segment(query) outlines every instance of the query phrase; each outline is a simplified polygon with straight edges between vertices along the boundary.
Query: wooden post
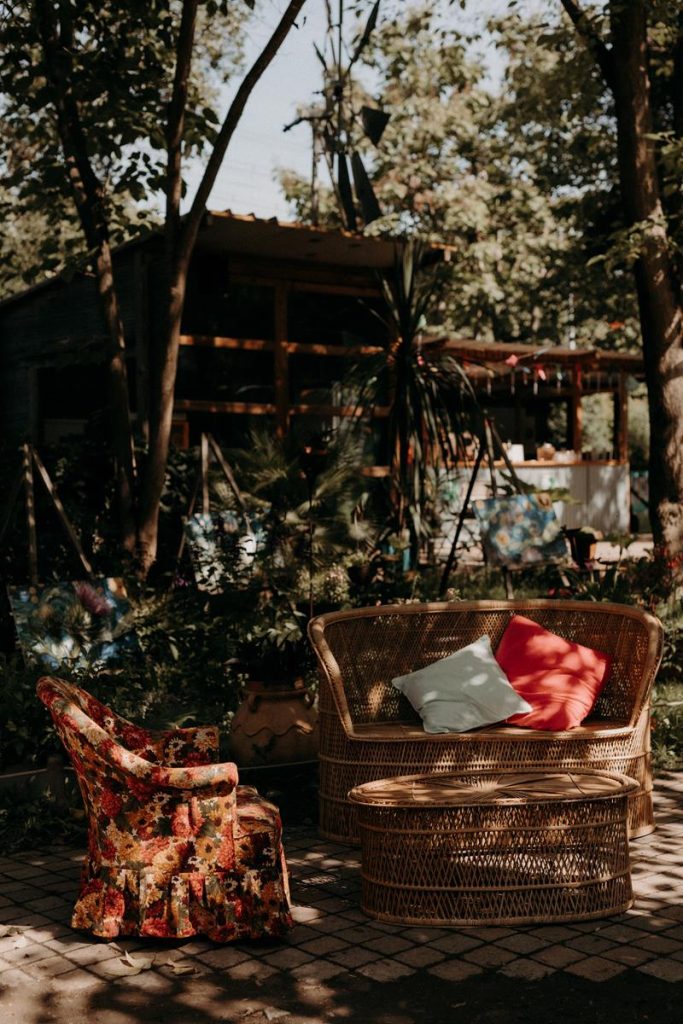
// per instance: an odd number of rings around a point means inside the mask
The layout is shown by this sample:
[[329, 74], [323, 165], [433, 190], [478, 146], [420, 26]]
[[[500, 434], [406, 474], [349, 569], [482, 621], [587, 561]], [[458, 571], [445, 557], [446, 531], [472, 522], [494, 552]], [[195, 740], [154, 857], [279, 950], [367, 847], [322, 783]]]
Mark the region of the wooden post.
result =
[[476, 459], [471, 474], [463, 503], [461, 507], [453, 540], [442, 575], [439, 590], [439, 597], [443, 598], [447, 591], [450, 574], [456, 561], [456, 549], [469, 505], [472, 493], [484, 454], [484, 445], [480, 439]]
[[485, 452], [488, 459], [492, 496], [496, 497], [498, 492], [497, 483], [495, 475], [495, 456], [493, 440], [492, 423], [488, 416], [484, 415], [484, 420], [482, 437], [480, 443], [485, 446]]
[[[185, 518], [183, 524], [190, 520], [194, 512], [199, 491], [203, 476], [201, 469], [197, 475]], [[185, 530], [183, 528], [179, 545], [176, 557], [176, 566], [178, 566], [182, 557], [184, 551], [186, 540]], [[173, 581], [170, 586], [173, 587]]]
[[613, 449], [615, 458], [623, 463], [628, 461], [628, 393], [626, 387], [626, 376], [621, 370], [618, 376], [618, 387], [613, 396], [614, 407], [613, 428]]
[[202, 433], [200, 445], [201, 463], [202, 497], [202, 511], [204, 515], [208, 515], [210, 511], [209, 478], [209, 439], [207, 433]]
[[275, 340], [274, 363], [274, 375], [276, 418], [276, 428], [279, 436], [284, 436], [289, 430], [289, 386], [287, 336], [287, 309], [288, 295], [286, 283], [278, 282], [275, 286], [275, 300], [274, 307], [275, 315], [274, 332]]
[[[31, 448], [31, 456], [55, 509], [62, 525], [76, 553], [87, 576], [91, 577], [93, 573], [92, 568], [85, 555], [77, 535], [67, 515], [46, 469], [35, 450]], [[33, 477], [31, 472], [31, 490], [33, 482]], [[35, 518], [34, 520], [34, 531], [35, 529]]]
[[23, 477], [24, 483], [28, 533], [28, 549], [29, 579], [35, 585], [38, 581], [37, 554], [37, 544], [35, 502], [32, 451], [31, 445], [27, 443], [22, 446], [23, 456]]
[[238, 504], [244, 515], [247, 526], [249, 525], [245, 502], [239, 489], [236, 479], [219, 446], [212, 435], [208, 435], [208, 441], [215, 457], [219, 464], [228, 484], [233, 492]]
[[577, 363], [573, 368], [572, 392], [570, 401], [571, 413], [571, 446], [580, 458], [583, 443], [582, 434], [582, 367]]

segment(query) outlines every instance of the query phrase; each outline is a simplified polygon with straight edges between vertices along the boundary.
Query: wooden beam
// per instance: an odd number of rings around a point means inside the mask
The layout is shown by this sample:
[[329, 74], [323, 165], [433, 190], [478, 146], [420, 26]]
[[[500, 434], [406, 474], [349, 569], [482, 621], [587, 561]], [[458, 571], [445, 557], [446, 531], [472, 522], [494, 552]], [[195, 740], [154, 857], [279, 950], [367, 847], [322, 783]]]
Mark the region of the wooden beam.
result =
[[183, 399], [175, 399], [174, 405], [175, 411], [203, 412], [207, 413], [261, 415], [273, 415], [277, 412], [275, 405], [270, 403], [257, 403], [222, 401]]
[[275, 342], [274, 373], [275, 399], [277, 426], [277, 432], [279, 436], [283, 436], [287, 433], [289, 426], [289, 373], [287, 343], [288, 326], [287, 321], [287, 286], [280, 282], [275, 288], [274, 331]]
[[364, 345], [352, 345], [317, 343], [287, 342], [286, 347], [289, 354], [303, 354], [327, 357], [369, 356], [381, 354], [384, 350], [382, 346]]
[[[190, 520], [194, 512], [199, 490], [202, 480], [201, 468], [197, 475], [185, 518], [184, 523]], [[181, 537], [176, 557], [176, 566], [180, 563], [184, 551], [186, 540], [185, 530], [181, 530]]]
[[618, 387], [614, 395], [613, 440], [613, 449], [615, 457], [621, 462], [627, 462], [629, 457], [628, 448], [628, 393], [626, 387], [626, 379], [624, 374], [620, 372]]
[[[276, 404], [179, 399], [175, 400], [175, 409], [181, 411], [244, 415], [276, 415]], [[307, 415], [357, 417], [368, 415], [372, 418], [386, 418], [389, 414], [389, 406], [376, 406], [371, 409], [355, 406], [340, 406], [316, 404], [297, 404], [288, 406], [288, 415]]]
[[248, 520], [246, 506], [238, 485], [231, 468], [227, 462], [219, 446], [212, 435], [208, 435], [208, 440], [214, 455], [219, 464], [228, 484], [233, 492], [238, 504], [244, 515], [248, 525]]
[[[284, 349], [289, 354], [301, 354], [338, 357], [359, 356], [369, 356], [381, 354], [384, 350], [381, 345], [352, 345], [320, 343], [294, 342], [284, 341]], [[253, 351], [276, 351], [276, 342], [263, 339], [241, 338], [201, 335], [182, 335], [179, 344], [184, 347], [204, 347], [208, 348]]]
[[209, 442], [207, 433], [202, 433], [200, 440], [200, 458], [202, 489], [202, 511], [204, 515], [208, 515], [210, 511], [209, 478]]
[[55, 509], [66, 534], [72, 545], [87, 576], [93, 576], [93, 570], [83, 551], [80, 541], [67, 515], [55, 488], [47, 471], [35, 449], [31, 449], [32, 458]]
[[37, 553], [37, 544], [35, 498], [32, 453], [31, 445], [27, 443], [22, 446], [23, 458], [23, 474], [28, 534], [28, 553], [29, 579], [34, 584], [38, 583]]
[[275, 351], [275, 342], [262, 339], [242, 338], [200, 335], [181, 335], [179, 344], [184, 347], [196, 347], [219, 348], [250, 351]]
[[583, 444], [582, 433], [582, 368], [578, 365], [573, 368], [573, 378], [570, 402], [571, 424], [571, 449], [577, 453], [581, 453]]
[[338, 406], [318, 404], [300, 404], [289, 406], [289, 415], [315, 415], [323, 417], [334, 416], [354, 418], [361, 418], [368, 414], [372, 418], [386, 418], [389, 414], [389, 407], [383, 406], [377, 406], [370, 409], [356, 405], [352, 406]]

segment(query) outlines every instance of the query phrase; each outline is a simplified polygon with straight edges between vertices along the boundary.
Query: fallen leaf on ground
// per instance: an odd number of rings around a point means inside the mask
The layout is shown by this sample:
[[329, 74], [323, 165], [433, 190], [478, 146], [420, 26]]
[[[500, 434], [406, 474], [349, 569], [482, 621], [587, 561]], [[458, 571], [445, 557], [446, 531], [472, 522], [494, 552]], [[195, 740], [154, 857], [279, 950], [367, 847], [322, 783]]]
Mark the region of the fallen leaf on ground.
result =
[[0, 938], [13, 935], [21, 934], [21, 929], [15, 926], [0, 924]]
[[137, 968], [140, 970], [146, 970], [151, 968], [154, 961], [154, 956], [150, 957], [146, 956], [138, 956], [134, 957], [127, 951], [125, 951], [121, 959], [126, 962], [129, 966]]
[[108, 961], [103, 961], [101, 965], [101, 969], [110, 974], [116, 976], [135, 976], [143, 971], [151, 968], [154, 961], [154, 957], [138, 957], [134, 958], [126, 951], [119, 957], [113, 958]]
[[169, 961], [166, 966], [170, 967], [174, 975], [183, 975], [199, 973], [199, 969], [194, 965], [188, 962], [176, 961]]
[[282, 1010], [272, 1007], [266, 1007], [263, 1012], [266, 1017], [268, 1021], [273, 1021], [290, 1015], [289, 1011]]

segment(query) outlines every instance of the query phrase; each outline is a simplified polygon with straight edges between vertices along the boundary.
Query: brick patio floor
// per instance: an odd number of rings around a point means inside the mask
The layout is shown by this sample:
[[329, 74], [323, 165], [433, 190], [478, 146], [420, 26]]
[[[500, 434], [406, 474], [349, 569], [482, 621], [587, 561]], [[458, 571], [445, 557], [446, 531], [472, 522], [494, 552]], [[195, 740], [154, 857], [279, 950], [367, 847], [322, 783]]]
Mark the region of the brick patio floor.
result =
[[[597, 921], [543, 926], [463, 928], [459, 929], [407, 927], [371, 921], [359, 909], [359, 850], [322, 842], [312, 828], [289, 829], [284, 836], [291, 876], [296, 926], [284, 943], [219, 945], [203, 940], [176, 942], [129, 940], [106, 943], [73, 931], [68, 924], [83, 851], [65, 848], [31, 851], [0, 858], [0, 1021], [4, 1024], [42, 1024], [46, 1022], [124, 1024], [139, 1021], [259, 1024], [280, 1019], [286, 1024], [360, 1020], [407, 1024], [413, 1021], [535, 1020], [531, 1008], [534, 998], [557, 999], [558, 1012], [545, 1020], [603, 1020], [597, 1007], [607, 1003], [605, 1020], [648, 1020], [663, 1024], [682, 1018], [673, 1008], [681, 998], [676, 983], [683, 980], [683, 773], [662, 773], [656, 783], [657, 832], [631, 844], [635, 905], [629, 912]], [[471, 1011], [483, 991], [501, 997], [481, 1019]], [[580, 992], [584, 1008], [573, 1016], [565, 1005]], [[526, 1009], [518, 1003], [520, 992], [525, 993]]]

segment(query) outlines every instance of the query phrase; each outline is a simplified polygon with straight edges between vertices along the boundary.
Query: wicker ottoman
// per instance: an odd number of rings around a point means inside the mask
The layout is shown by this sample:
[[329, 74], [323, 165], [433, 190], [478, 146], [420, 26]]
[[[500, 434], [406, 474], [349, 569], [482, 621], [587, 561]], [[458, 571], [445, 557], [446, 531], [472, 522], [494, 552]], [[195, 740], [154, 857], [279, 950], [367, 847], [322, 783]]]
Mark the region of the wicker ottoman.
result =
[[538, 923], [598, 918], [622, 912], [632, 905], [627, 826], [627, 796], [637, 788], [637, 782], [623, 775], [588, 769], [448, 774], [403, 776], [367, 783], [350, 791], [349, 796], [359, 811], [362, 861], [362, 910], [376, 919], [407, 924], [449, 926]]

